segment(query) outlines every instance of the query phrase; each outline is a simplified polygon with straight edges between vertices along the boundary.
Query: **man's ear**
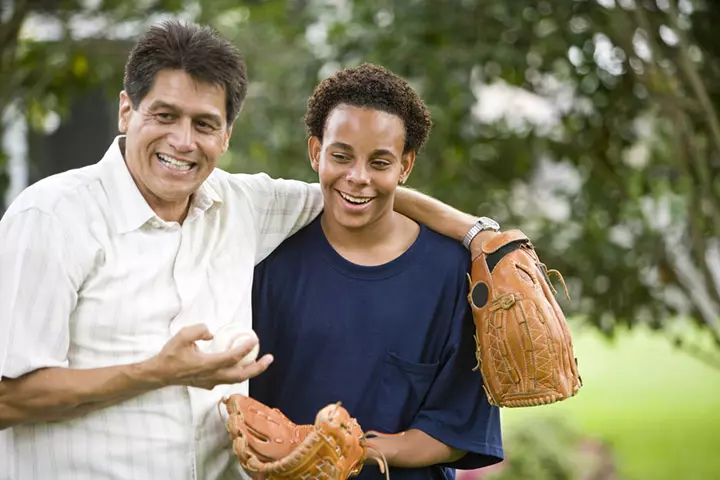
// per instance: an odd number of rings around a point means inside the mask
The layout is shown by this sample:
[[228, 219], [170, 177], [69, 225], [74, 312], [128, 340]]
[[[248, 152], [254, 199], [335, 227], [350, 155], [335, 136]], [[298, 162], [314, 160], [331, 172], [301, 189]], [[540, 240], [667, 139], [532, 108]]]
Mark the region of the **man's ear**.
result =
[[404, 184], [407, 180], [414, 166], [416, 155], [415, 151], [411, 151], [405, 154], [404, 153], [401, 163], [401, 174], [399, 180], [399, 184]]
[[229, 147], [229, 142], [232, 134], [232, 130], [233, 126], [231, 125], [226, 129], [223, 146], [222, 153], [225, 153]]
[[119, 95], [118, 127], [119, 132], [126, 133], [129, 125], [130, 117], [133, 109], [132, 102], [127, 94], [123, 89]]
[[308, 141], [308, 152], [311, 165], [316, 174], [319, 170], [319, 165], [320, 157], [322, 149], [322, 143], [320, 139], [315, 136], [311, 136]]

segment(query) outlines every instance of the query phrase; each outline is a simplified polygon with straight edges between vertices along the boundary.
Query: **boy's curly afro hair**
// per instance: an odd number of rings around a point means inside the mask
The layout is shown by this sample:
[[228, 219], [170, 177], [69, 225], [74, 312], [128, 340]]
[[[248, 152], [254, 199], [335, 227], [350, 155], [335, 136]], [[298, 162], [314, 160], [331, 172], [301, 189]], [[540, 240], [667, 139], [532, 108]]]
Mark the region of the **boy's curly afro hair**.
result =
[[370, 64], [364, 64], [358, 67], [339, 71], [319, 84], [309, 99], [304, 119], [308, 135], [317, 137], [322, 140], [327, 119], [334, 108], [341, 104], [380, 110], [400, 117], [404, 122], [406, 134], [403, 154], [412, 151], [419, 152], [426, 141], [432, 125], [430, 112], [418, 95], [405, 80], [381, 66]]

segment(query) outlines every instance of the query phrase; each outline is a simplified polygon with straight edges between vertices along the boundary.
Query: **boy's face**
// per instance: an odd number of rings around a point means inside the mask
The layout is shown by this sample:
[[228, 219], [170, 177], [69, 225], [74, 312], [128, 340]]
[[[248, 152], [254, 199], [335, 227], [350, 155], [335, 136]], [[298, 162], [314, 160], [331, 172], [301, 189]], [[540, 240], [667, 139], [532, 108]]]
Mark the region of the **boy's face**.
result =
[[313, 169], [319, 174], [319, 181], [324, 195], [325, 215], [331, 220], [347, 228], [362, 228], [391, 213], [393, 209], [394, 193], [399, 183], [404, 182], [412, 169], [415, 157], [414, 151], [403, 155], [405, 136], [404, 122], [398, 116], [377, 110], [346, 105], [339, 105], [328, 115], [323, 141], [313, 136], [309, 141], [309, 153]]

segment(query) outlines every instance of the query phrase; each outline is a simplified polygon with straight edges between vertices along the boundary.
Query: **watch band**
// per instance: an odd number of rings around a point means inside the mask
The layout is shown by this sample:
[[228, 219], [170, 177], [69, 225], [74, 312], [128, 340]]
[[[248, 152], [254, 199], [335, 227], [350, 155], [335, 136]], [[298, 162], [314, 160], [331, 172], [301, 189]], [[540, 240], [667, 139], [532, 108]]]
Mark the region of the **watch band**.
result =
[[486, 217], [480, 217], [476, 223], [470, 228], [464, 237], [462, 242], [464, 247], [469, 250], [472, 240], [481, 232], [487, 230], [492, 230], [496, 232], [500, 230], [500, 225], [494, 220], [490, 218]]

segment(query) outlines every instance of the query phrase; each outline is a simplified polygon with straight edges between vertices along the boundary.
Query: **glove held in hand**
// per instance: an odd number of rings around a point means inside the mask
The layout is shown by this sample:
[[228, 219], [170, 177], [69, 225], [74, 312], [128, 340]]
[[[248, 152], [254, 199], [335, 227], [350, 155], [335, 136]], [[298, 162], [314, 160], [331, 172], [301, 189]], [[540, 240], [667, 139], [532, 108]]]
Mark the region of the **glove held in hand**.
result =
[[229, 415], [226, 425], [233, 443], [233, 448], [242, 467], [247, 471], [263, 473], [270, 479], [311, 479], [342, 480], [359, 474], [366, 459], [371, 458], [377, 460], [383, 473], [387, 473], [387, 465], [382, 455], [367, 447], [363, 433], [359, 425], [339, 403], [326, 406], [318, 412], [314, 425], [296, 425], [280, 412], [246, 396], [237, 394], [223, 400]]

